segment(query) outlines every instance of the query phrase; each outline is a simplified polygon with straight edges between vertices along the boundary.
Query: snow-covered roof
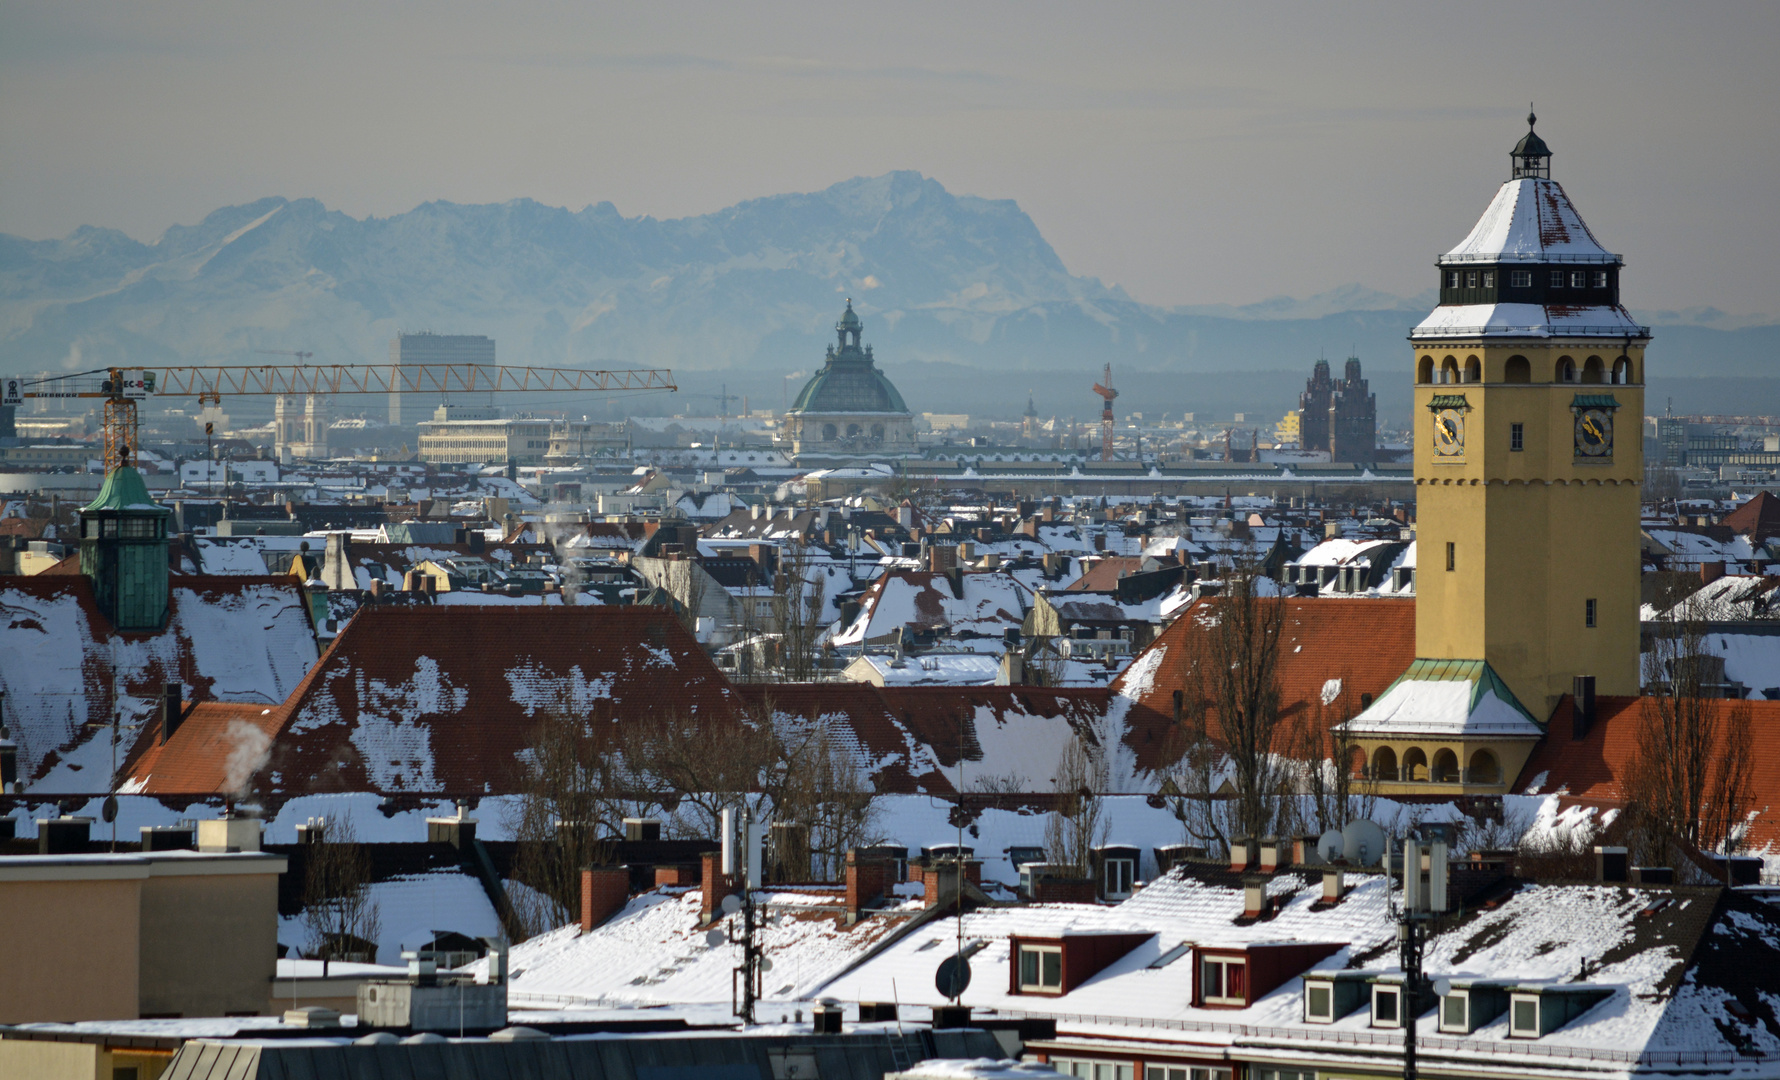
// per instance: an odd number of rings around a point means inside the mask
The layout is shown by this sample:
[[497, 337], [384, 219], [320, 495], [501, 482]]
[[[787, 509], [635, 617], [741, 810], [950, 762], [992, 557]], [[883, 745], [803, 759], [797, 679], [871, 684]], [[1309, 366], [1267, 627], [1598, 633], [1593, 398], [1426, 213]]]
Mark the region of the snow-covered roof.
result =
[[1462, 242], [1441, 257], [1441, 263], [1549, 262], [1553, 261], [1618, 265], [1622, 258], [1605, 250], [1588, 229], [1559, 183], [1548, 179], [1522, 178], [1505, 182], [1470, 233]]
[[1500, 303], [1473, 305], [1443, 305], [1435, 308], [1411, 333], [1412, 340], [1500, 335], [1508, 336], [1648, 338], [1650, 329], [1638, 324], [1621, 305], [1586, 306], [1550, 304]]
[[1456, 738], [1539, 738], [1545, 733], [1485, 661], [1451, 661], [1419, 659], [1369, 707], [1340, 727], [1351, 735], [1422, 735]]
[[971, 653], [929, 654], [905, 657], [900, 660], [890, 655], [867, 655], [854, 662], [870, 665], [885, 685], [986, 685], [995, 683], [1000, 671], [1000, 661], [992, 655]]

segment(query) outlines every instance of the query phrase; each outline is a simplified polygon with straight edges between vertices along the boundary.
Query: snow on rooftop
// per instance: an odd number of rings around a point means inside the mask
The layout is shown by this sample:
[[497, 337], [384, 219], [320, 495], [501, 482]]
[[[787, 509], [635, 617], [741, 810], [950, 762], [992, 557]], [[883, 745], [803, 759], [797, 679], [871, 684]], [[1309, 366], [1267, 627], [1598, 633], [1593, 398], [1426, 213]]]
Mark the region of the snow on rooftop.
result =
[[1560, 261], [1584, 263], [1618, 264], [1621, 259], [1600, 246], [1559, 184], [1549, 179], [1519, 178], [1504, 183], [1468, 236], [1442, 257], [1442, 262], [1531, 262]]
[[1453, 738], [1513, 737], [1538, 739], [1544, 731], [1510, 703], [1497, 696], [1492, 688], [1485, 686], [1480, 692], [1471, 680], [1425, 680], [1404, 678], [1393, 685], [1364, 711], [1343, 726], [1348, 732], [1381, 735], [1429, 735]]
[[1578, 306], [1551, 304], [1500, 303], [1476, 305], [1443, 305], [1436, 308], [1410, 332], [1413, 340], [1497, 335], [1512, 336], [1563, 337], [1568, 336], [1645, 338], [1649, 333], [1648, 328], [1638, 324], [1623, 307], [1610, 305]]

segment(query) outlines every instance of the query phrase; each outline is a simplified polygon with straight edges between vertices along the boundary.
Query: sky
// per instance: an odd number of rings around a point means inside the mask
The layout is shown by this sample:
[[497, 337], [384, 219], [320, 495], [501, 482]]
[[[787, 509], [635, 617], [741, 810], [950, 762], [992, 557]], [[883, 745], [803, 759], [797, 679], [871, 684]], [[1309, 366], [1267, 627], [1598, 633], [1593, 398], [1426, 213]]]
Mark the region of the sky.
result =
[[1605, 246], [1628, 257], [1624, 299], [1634, 307], [1780, 314], [1769, 255], [1780, 241], [1780, 4], [1516, 3], [1463, 4], [665, 3], [0, 3], [0, 231], [40, 240], [101, 224], [147, 241], [220, 207], [271, 195], [313, 198], [356, 217], [397, 214], [431, 199], [480, 204], [524, 197], [574, 209], [608, 199], [626, 216], [679, 217], [894, 169], [917, 169], [957, 193], [1018, 200], [1073, 273], [1098, 277], [1148, 304], [1217, 304], [1316, 294], [1351, 282], [1407, 296], [1434, 286], [1433, 256], [1461, 240], [1504, 178], [1530, 102], [1555, 153], [1553, 170]]

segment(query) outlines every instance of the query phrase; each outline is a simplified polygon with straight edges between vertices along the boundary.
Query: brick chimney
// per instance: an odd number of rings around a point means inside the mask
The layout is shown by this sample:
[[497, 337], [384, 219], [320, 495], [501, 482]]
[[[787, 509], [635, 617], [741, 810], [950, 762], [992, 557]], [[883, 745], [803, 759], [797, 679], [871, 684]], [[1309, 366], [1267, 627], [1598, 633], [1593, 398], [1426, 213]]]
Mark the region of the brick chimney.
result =
[[701, 925], [710, 923], [718, 911], [722, 898], [737, 890], [735, 876], [723, 874], [721, 870], [721, 852], [705, 852], [701, 858]]
[[1258, 918], [1269, 909], [1265, 878], [1251, 876], [1244, 879], [1244, 908], [1243, 917], [1249, 919]]
[[580, 928], [583, 933], [589, 932], [623, 908], [629, 897], [629, 869], [625, 866], [584, 867], [581, 876], [581, 901]]
[[1323, 885], [1322, 902], [1326, 904], [1338, 903], [1345, 895], [1346, 891], [1344, 872], [1340, 867], [1332, 867], [1324, 870], [1323, 877]]
[[849, 848], [846, 857], [846, 922], [850, 925], [858, 921], [864, 910], [876, 904], [888, 890], [891, 866], [889, 860]]
[[1290, 865], [1292, 861], [1292, 854], [1289, 840], [1283, 841], [1273, 836], [1262, 840], [1260, 846], [1260, 871], [1265, 874], [1273, 874]]
[[1721, 561], [1702, 561], [1700, 569], [1701, 585], [1709, 584], [1724, 576], [1726, 572], [1725, 563]]

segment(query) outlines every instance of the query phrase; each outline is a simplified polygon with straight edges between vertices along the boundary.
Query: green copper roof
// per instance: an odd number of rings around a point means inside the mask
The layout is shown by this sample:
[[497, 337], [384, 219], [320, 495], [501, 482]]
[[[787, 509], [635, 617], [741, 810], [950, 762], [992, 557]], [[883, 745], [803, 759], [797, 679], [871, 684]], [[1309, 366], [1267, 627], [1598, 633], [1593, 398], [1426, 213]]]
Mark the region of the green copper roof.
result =
[[1467, 708], [1475, 712], [1484, 693], [1489, 692], [1518, 711], [1529, 721], [1542, 728], [1546, 726], [1525, 708], [1487, 661], [1417, 658], [1403, 674], [1388, 687], [1385, 692], [1406, 681], [1470, 681], [1473, 685]]
[[92, 503], [83, 508], [83, 512], [130, 510], [167, 514], [171, 511], [155, 502], [150, 494], [140, 473], [133, 467], [123, 466], [114, 470], [107, 475], [100, 491]]
[[875, 365], [869, 350], [847, 340], [847, 332], [858, 330], [862, 325], [849, 302], [838, 328], [842, 331], [838, 346], [830, 346], [825, 364], [808, 382], [788, 411], [792, 413], [881, 413], [908, 414], [908, 409], [898, 391]]
[[1428, 407], [1432, 410], [1448, 408], [1468, 409], [1468, 403], [1464, 394], [1434, 394], [1431, 399]]
[[846, 304], [846, 309], [838, 325], [839, 327], [850, 328], [858, 328], [861, 324], [860, 320], [853, 310], [849, 299]]
[[1572, 408], [1598, 408], [1617, 409], [1620, 405], [1611, 394], [1576, 394], [1572, 402]]

